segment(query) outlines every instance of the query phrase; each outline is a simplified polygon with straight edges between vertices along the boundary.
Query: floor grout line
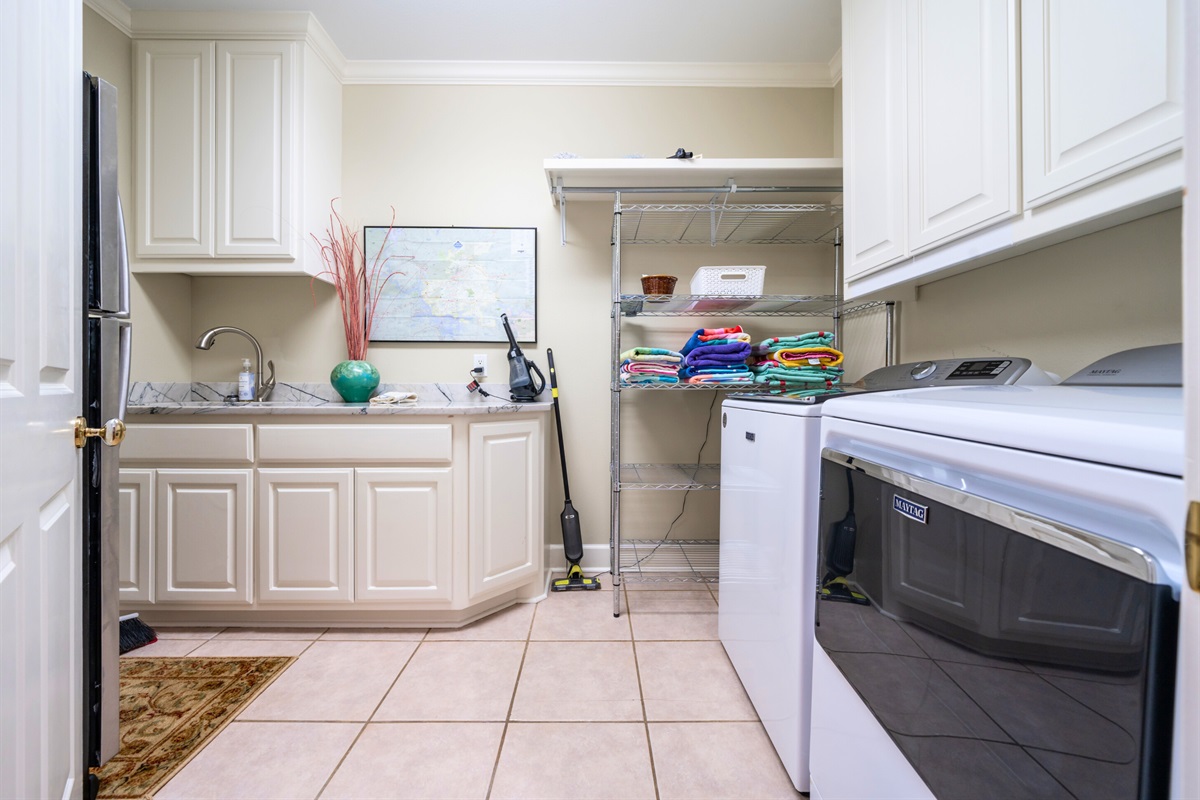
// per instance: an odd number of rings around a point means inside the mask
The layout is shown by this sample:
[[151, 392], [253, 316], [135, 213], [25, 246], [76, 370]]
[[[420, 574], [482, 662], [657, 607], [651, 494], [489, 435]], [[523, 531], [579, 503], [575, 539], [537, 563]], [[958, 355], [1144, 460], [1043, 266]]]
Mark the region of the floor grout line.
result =
[[633, 652], [635, 670], [642, 710], [643, 733], [645, 737], [651, 773], [652, 784], [656, 800], [660, 799], [660, 794], [657, 777], [657, 773], [650, 736], [648, 716], [646, 708], [645, 696], [641, 676], [641, 668], [637, 655], [637, 646], [638, 640], [633, 629], [632, 618], [632, 611], [629, 606], [629, 595], [626, 591], [624, 598], [624, 603], [630, 631], [630, 641]]
[[491, 797], [500, 761], [508, 731], [516, 696], [520, 683], [525, 661], [527, 657], [535, 619], [539, 610], [540, 603], [534, 606], [533, 612], [530, 616], [529, 627], [527, 631], [521, 659], [516, 679], [514, 683], [509, 705], [505, 717], [504, 724], [485, 795], [485, 800]]
[[379, 709], [399, 680], [405, 669], [412, 660], [423, 642], [424, 637], [414, 647], [386, 690], [382, 693], [379, 700], [372, 711], [362, 723], [359, 730], [328, 776], [313, 799], [318, 800], [342, 766], [346, 758], [356, 745]]

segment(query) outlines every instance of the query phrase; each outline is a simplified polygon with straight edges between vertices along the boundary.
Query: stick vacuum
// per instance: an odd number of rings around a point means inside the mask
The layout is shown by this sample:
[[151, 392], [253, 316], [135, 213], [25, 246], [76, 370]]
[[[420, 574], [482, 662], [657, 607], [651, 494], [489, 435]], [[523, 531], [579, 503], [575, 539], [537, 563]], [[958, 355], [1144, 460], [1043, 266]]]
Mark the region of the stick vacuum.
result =
[[582, 538], [578, 515], [570, 500], [568, 479], [555, 368], [552, 350], [548, 348], [546, 354], [548, 362], [553, 406], [557, 432], [563, 478], [565, 502], [560, 516], [565, 556], [568, 563], [567, 577], [554, 581], [551, 587], [552, 591], [587, 590], [601, 589], [601, 585], [597, 580], [585, 576], [579, 562], [583, 556]]

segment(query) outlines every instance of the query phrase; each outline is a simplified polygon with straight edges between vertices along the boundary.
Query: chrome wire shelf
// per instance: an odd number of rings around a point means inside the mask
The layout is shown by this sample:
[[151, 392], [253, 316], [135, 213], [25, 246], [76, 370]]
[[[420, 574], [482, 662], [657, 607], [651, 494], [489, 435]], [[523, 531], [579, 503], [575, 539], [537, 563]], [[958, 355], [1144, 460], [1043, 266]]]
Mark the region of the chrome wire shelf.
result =
[[842, 207], [826, 203], [786, 204], [731, 204], [621, 204], [621, 242], [627, 244], [688, 244], [707, 245], [730, 244], [835, 244], [842, 224]]
[[619, 382], [610, 386], [612, 391], [702, 391], [706, 390], [754, 392], [758, 391], [767, 392], [765, 388], [760, 385], [749, 383], [705, 383], [693, 384], [684, 382], [676, 383], [635, 383], [631, 384]]
[[734, 314], [741, 316], [775, 316], [832, 317], [839, 308], [839, 298], [834, 296], [766, 295], [728, 296], [690, 295], [620, 295], [620, 313], [626, 317], [643, 316], [704, 316]]
[[620, 464], [620, 489], [643, 490], [716, 490], [720, 488], [720, 464]]
[[622, 539], [619, 552], [620, 571], [622, 582], [689, 582], [716, 583], [719, 579], [719, 540], [713, 539], [651, 540], [635, 539]]

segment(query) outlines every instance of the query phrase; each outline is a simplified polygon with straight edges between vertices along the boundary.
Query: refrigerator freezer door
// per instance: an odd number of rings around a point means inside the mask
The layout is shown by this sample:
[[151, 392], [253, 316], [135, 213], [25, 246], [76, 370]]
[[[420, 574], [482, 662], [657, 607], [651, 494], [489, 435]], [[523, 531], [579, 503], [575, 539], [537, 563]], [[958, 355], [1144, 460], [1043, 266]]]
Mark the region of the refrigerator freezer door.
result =
[[86, 290], [89, 309], [110, 314], [128, 314], [128, 306], [121, 276], [124, 259], [124, 236], [118, 197], [117, 94], [115, 87], [99, 78], [89, 77], [85, 79], [85, 91], [91, 94], [92, 104], [85, 103], [84, 120], [84, 263], [87, 270]]

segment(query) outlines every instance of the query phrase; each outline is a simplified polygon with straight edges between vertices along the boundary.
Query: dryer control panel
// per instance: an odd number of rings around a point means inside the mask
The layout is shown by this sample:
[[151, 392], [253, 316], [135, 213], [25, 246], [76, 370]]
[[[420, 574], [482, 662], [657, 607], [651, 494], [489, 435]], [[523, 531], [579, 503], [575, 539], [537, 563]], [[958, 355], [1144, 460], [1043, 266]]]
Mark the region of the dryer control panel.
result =
[[1057, 382], [1027, 359], [1015, 357], [965, 359], [941, 359], [883, 367], [869, 373], [854, 385], [860, 388], [875, 391], [893, 390], [934, 386], [961, 385], [1005, 385], [1009, 384], [1050, 385]]

